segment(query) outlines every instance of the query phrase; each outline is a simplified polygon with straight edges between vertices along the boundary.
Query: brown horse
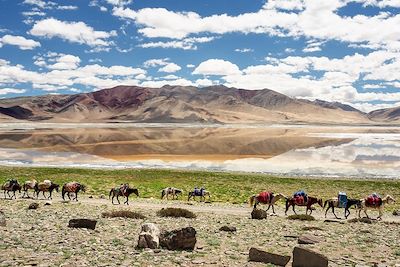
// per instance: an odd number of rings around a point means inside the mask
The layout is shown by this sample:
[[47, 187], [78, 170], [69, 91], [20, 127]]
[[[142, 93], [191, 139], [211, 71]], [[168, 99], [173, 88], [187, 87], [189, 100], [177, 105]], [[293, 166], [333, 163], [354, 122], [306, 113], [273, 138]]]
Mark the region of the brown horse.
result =
[[318, 204], [322, 207], [323, 207], [323, 203], [322, 199], [320, 199], [313, 197], [307, 196], [307, 200], [306, 201], [302, 203], [298, 203], [296, 202], [296, 198], [293, 197], [286, 200], [286, 206], [285, 215], [286, 215], [288, 210], [290, 207], [291, 206], [293, 207], [293, 211], [296, 215], [295, 206], [306, 206], [306, 215], [310, 209], [310, 214], [308, 215], [311, 215], [313, 210], [311, 209], [312, 205], [317, 204]]
[[122, 187], [116, 187], [111, 189], [109, 193], [109, 198], [110, 198], [112, 194], [112, 204], [114, 204], [114, 202], [113, 202], [115, 197], [117, 198], [118, 204], [120, 204], [119, 197], [120, 196], [124, 196], [126, 197], [126, 201], [123, 203], [129, 205], [128, 201], [129, 199], [129, 195], [133, 193], [137, 196], [139, 197], [139, 193], [137, 188], [130, 188], [128, 185], [127, 188], [126, 187], [123, 191]]
[[70, 193], [74, 193], [75, 195], [76, 196], [72, 199], [78, 201], [78, 192], [82, 190], [84, 193], [86, 189], [86, 188], [84, 184], [81, 184], [77, 182], [70, 182], [65, 184], [64, 184], [62, 188], [62, 198], [64, 201], [66, 192], [69, 199], [70, 200], [71, 200]]
[[261, 192], [260, 194], [254, 195], [249, 198], [249, 203], [251, 207], [252, 205], [255, 210], [257, 206], [259, 203], [268, 205], [268, 208], [265, 210], [267, 211], [272, 207], [273, 212], [275, 215], [274, 205], [276, 202], [283, 198], [287, 199], [287, 197], [280, 193], [279, 193], [275, 195], [271, 192], [267, 192], [271, 197], [266, 201], [264, 200], [263, 193], [265, 193], [266, 192]]
[[[20, 184], [19, 184], [17, 180], [13, 179], [11, 180], [10, 180], [1, 186], [1, 190], [4, 190], [4, 197], [6, 200], [6, 191], [8, 196], [11, 199], [15, 198], [16, 200], [16, 191], [20, 191], [18, 192], [21, 193], [21, 188], [22, 188]], [[13, 192], [13, 196], [10, 196], [10, 191]]]
[[26, 194], [27, 198], [30, 198], [28, 192], [29, 188], [30, 189], [34, 190], [35, 187], [37, 183], [38, 182], [34, 179], [30, 181], [25, 181], [22, 187], [23, 191], [22, 199], [23, 198], [24, 198]]
[[55, 189], [58, 193], [59, 189], [59, 185], [54, 183], [47, 180], [46, 182], [38, 183], [36, 184], [34, 189], [36, 194], [36, 197], [37, 199], [39, 194], [41, 191], [46, 199], [45, 192], [49, 192], [49, 197], [48, 195], [47, 199], [52, 199], [52, 193]]

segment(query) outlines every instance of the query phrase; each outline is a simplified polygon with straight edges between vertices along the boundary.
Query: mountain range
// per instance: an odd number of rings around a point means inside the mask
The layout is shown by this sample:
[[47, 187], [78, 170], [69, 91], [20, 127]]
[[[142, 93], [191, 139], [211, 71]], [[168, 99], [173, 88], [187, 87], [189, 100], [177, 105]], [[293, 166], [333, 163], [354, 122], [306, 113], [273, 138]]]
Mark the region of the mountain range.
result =
[[354, 123], [363, 124], [386, 123], [400, 123], [400, 107], [396, 108], [376, 110], [369, 113], [365, 113], [351, 106], [336, 102], [330, 102], [319, 100], [312, 101], [290, 97], [269, 89], [253, 90], [230, 88], [223, 86], [213, 86], [201, 88], [190, 86], [171, 86], [167, 85], [160, 88], [152, 88], [133, 86], [118, 86], [89, 93], [83, 93], [71, 95], [48, 95], [0, 99], [0, 121], [14, 121], [18, 120], [56, 122], [146, 122], [169, 123], [173, 122], [196, 123], [310, 123], [347, 124]]

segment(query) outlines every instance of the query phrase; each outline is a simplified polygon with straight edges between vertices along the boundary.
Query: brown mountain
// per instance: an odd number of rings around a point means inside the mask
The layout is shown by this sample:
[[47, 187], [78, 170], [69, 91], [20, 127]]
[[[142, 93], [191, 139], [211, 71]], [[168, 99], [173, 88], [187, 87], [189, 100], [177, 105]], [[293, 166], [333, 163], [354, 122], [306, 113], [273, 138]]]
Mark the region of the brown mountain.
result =
[[20, 120], [64, 122], [132, 121], [137, 122], [205, 122], [228, 123], [243, 123], [284, 122], [291, 123], [295, 122], [314, 123], [368, 123], [372, 122], [366, 114], [350, 106], [339, 103], [333, 103], [322, 101], [309, 101], [289, 97], [269, 89], [259, 90], [249, 90], [214, 86], [202, 88], [187, 86], [164, 86], [160, 88], [151, 88], [132, 86], [119, 86], [112, 88], [86, 93], [71, 95], [51, 95], [5, 99], [0, 99], [0, 121], [8, 118]]
[[400, 107], [394, 107], [396, 108], [381, 109], [373, 111], [369, 113], [368, 112], [368, 116], [371, 120], [381, 122], [400, 122]]

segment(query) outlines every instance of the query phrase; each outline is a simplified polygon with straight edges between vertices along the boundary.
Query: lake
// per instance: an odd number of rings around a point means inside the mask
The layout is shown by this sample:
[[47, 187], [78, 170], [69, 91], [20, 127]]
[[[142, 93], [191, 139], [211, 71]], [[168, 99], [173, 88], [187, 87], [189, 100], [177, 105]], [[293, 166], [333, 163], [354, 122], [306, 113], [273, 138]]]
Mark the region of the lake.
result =
[[167, 168], [269, 173], [293, 176], [318, 176], [372, 178], [397, 178], [400, 171], [400, 127], [395, 127], [291, 125], [223, 125], [169, 124], [157, 124], [109, 123], [95, 124], [10, 123], [1, 123], [0, 128], [0, 165], [17, 166], [85, 167], [92, 168]]

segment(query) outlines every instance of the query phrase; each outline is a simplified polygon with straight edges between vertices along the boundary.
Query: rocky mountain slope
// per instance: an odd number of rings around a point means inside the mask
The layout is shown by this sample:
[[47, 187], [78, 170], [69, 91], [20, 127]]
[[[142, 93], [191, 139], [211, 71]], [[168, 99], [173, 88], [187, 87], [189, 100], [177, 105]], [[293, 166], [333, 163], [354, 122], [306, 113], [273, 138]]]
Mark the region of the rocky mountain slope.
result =
[[132, 86], [119, 86], [112, 88], [86, 93], [71, 95], [50, 95], [4, 99], [0, 100], [0, 120], [11, 119], [37, 121], [72, 122], [124, 121], [147, 122], [230, 123], [262, 123], [266, 122], [287, 123], [303, 122], [308, 123], [368, 123], [385, 120], [375, 116], [373, 122], [368, 115], [350, 106], [339, 103], [332, 103], [318, 100], [310, 101], [288, 97], [272, 90], [250, 90], [213, 86], [202, 88], [187, 86], [164, 86], [160, 88], [151, 88]]

